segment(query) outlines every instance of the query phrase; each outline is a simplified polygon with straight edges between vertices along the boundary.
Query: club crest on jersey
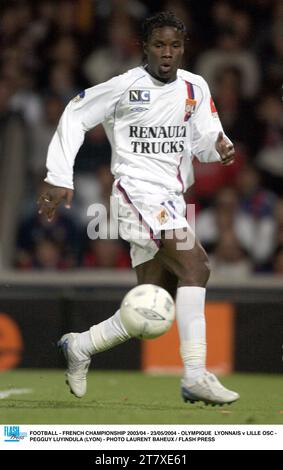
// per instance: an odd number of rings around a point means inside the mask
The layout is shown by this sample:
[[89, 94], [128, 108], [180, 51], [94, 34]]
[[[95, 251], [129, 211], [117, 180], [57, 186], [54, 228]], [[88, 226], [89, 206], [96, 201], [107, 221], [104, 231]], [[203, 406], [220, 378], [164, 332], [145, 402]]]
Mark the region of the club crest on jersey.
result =
[[129, 93], [129, 99], [130, 103], [135, 103], [135, 104], [139, 103], [143, 104], [144, 103], [149, 103], [150, 101], [150, 91], [148, 90], [130, 90]]
[[85, 94], [85, 90], [83, 90], [71, 100], [74, 102], [78, 102], [84, 98]]
[[197, 102], [195, 99], [189, 98], [187, 100], [186, 98], [185, 109], [185, 116], [184, 120], [187, 121], [191, 116], [194, 113]]
[[161, 225], [165, 224], [168, 220], [169, 219], [169, 215], [166, 209], [164, 207], [156, 216], [157, 219]]

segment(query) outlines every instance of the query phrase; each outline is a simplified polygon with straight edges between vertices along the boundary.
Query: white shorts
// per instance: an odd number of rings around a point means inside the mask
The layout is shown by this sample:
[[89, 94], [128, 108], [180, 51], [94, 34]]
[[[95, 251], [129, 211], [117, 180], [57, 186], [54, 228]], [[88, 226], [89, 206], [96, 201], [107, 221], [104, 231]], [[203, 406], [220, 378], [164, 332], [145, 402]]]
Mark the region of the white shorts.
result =
[[189, 227], [186, 217], [186, 205], [182, 194], [177, 194], [155, 184], [131, 179], [127, 176], [114, 181], [112, 196], [114, 197], [115, 209], [112, 206], [113, 215], [118, 218], [119, 228], [119, 233], [122, 238], [130, 243], [130, 252], [133, 267], [153, 259], [160, 247], [161, 243], [161, 231]]

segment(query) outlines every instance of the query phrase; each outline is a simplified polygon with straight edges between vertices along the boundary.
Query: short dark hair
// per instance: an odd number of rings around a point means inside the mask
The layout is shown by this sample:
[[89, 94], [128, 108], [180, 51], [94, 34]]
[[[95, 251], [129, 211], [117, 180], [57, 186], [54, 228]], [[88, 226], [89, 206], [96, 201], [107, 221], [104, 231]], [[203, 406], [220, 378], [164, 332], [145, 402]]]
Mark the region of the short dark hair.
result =
[[151, 35], [153, 30], [157, 28], [161, 28], [166, 26], [170, 26], [175, 28], [186, 36], [187, 31], [184, 22], [177, 17], [175, 15], [172, 11], [164, 11], [158, 13], [151, 17], [145, 19], [142, 26], [142, 38], [145, 43]]

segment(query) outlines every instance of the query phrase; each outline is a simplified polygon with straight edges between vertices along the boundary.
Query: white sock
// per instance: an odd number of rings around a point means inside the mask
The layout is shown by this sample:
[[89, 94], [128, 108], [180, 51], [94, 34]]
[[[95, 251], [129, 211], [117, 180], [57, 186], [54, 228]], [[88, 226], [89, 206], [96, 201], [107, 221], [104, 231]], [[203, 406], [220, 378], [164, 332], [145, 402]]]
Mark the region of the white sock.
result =
[[91, 339], [90, 330], [78, 334], [77, 338], [78, 350], [77, 352], [79, 359], [84, 360], [89, 358], [93, 353], [93, 344]]
[[118, 310], [113, 316], [106, 320], [98, 324], [93, 326], [87, 331], [80, 334], [77, 339], [78, 342], [79, 352], [89, 357], [90, 356], [96, 353], [105, 351], [128, 340], [131, 336], [127, 332], [124, 326], [121, 321], [120, 314], [120, 310]]
[[198, 378], [202, 376], [205, 370], [206, 358], [206, 333], [205, 316], [204, 312], [205, 308], [205, 299], [206, 289], [202, 287], [182, 286], [177, 289], [176, 306], [176, 315], [180, 340], [180, 352], [184, 365], [184, 378], [187, 385], [192, 385]]

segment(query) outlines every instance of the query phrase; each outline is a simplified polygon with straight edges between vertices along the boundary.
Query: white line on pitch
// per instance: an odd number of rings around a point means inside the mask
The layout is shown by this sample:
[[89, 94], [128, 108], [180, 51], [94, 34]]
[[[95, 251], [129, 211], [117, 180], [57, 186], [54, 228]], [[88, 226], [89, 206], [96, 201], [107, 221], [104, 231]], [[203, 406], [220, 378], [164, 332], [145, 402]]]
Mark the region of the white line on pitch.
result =
[[12, 389], [0, 391], [0, 399], [4, 399], [10, 396], [11, 395], [18, 395], [32, 393], [32, 389], [24, 388], [12, 388]]

